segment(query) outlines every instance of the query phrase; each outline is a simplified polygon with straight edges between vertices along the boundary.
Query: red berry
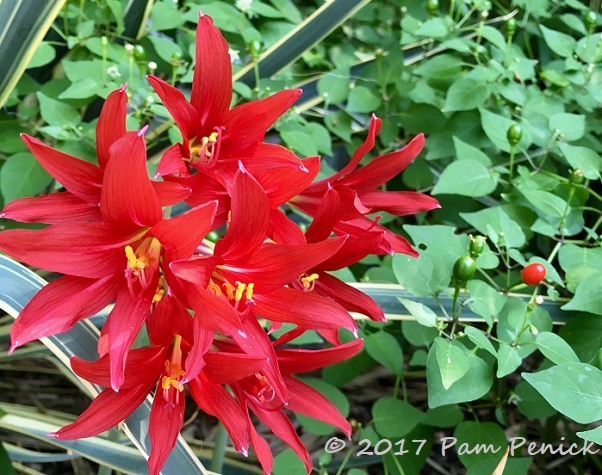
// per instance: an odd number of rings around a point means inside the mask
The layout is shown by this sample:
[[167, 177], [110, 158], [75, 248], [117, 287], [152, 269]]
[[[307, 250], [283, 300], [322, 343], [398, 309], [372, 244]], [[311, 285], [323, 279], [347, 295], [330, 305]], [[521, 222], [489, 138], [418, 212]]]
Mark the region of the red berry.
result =
[[532, 263], [523, 268], [521, 275], [523, 282], [528, 285], [536, 285], [540, 283], [544, 279], [546, 275], [546, 268], [540, 263]]

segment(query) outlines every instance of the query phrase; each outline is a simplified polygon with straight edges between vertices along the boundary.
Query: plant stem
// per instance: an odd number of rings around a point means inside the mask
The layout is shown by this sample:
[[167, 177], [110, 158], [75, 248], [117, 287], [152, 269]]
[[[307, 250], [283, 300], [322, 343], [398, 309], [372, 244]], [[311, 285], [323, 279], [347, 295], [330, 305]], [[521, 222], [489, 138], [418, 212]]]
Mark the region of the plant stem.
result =
[[212, 472], [221, 473], [223, 468], [225, 453], [226, 446], [228, 438], [228, 434], [225, 428], [222, 423], [218, 423], [217, 431], [215, 439], [215, 444], [210, 466], [210, 469]]

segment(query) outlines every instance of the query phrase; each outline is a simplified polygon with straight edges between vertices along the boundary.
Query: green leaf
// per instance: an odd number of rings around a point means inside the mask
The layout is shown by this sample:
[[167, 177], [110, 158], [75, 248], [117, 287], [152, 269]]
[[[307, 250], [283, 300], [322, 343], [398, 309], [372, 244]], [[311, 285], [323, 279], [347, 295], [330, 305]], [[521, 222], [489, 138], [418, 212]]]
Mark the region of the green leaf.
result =
[[590, 148], [586, 147], [572, 145], [559, 141], [558, 146], [569, 164], [574, 169], [578, 169], [582, 171], [585, 177], [591, 180], [598, 180], [600, 177], [600, 170], [602, 167], [602, 160], [598, 154]]
[[[510, 218], [503, 207], [486, 208], [480, 211], [472, 213], [460, 213], [460, 217], [480, 232], [488, 237], [494, 244], [508, 248], [519, 248], [525, 244], [525, 236], [520, 226], [515, 220]], [[503, 236], [499, 235], [503, 232]]]
[[284, 130], [280, 132], [281, 137], [291, 150], [305, 156], [314, 156], [318, 154], [318, 150], [316, 144], [311, 138], [311, 136], [301, 129], [296, 129], [294, 130]]
[[411, 344], [415, 346], [430, 346], [439, 332], [434, 328], [424, 326], [415, 321], [407, 320], [402, 322], [402, 333], [405, 339]]
[[172, 2], [158, 2], [153, 5], [151, 13], [151, 23], [150, 28], [157, 31], [168, 30], [178, 28], [184, 24], [186, 20], [182, 13], [177, 9], [177, 5]]
[[467, 326], [464, 330], [464, 332], [471, 341], [478, 347], [488, 352], [495, 357], [497, 357], [497, 353], [491, 342], [485, 335], [482, 331], [478, 329], [471, 326]]
[[591, 276], [586, 280], [582, 281], [577, 288], [574, 296], [571, 301], [561, 307], [562, 310], [575, 310], [593, 313], [598, 315], [602, 315], [602, 292], [599, 291], [602, 287], [602, 273], [598, 273]]
[[538, 419], [552, 416], [558, 412], [529, 384], [525, 381], [520, 381], [514, 390], [514, 396], [518, 410], [527, 417], [533, 419]]
[[523, 378], [530, 384], [558, 411], [577, 422], [586, 424], [602, 419], [602, 371], [595, 367], [585, 363], [564, 363], [536, 373], [522, 373]]
[[375, 111], [381, 105], [381, 99], [368, 88], [363, 86], [357, 86], [350, 91], [347, 106], [347, 110], [351, 112], [368, 113]]
[[579, 359], [572, 348], [569, 345], [563, 338], [556, 334], [551, 332], [541, 332], [536, 336], [535, 343], [544, 356], [552, 362], [556, 364], [579, 362]]
[[602, 445], [602, 425], [587, 431], [582, 431], [575, 433], [580, 437], [586, 440], [591, 441], [599, 445]]
[[75, 127], [81, 122], [81, 118], [79, 112], [71, 106], [60, 101], [51, 98], [40, 92], [36, 92], [40, 105], [40, 113], [45, 122], [52, 126], [71, 128]]
[[602, 348], [602, 319], [598, 316], [586, 314], [581, 314], [573, 317], [560, 329], [559, 336], [563, 338], [573, 349], [581, 361], [590, 362], [596, 355], [600, 348]]
[[[459, 424], [454, 431], [454, 438], [457, 439], [459, 445], [454, 446], [452, 450], [456, 451], [460, 460], [467, 468], [482, 460], [487, 459], [494, 459], [498, 461], [502, 459], [507, 442], [504, 432], [500, 426], [491, 422], [466, 421]], [[446, 444], [451, 444], [454, 440], [449, 440]], [[445, 445], [445, 440], [441, 442]], [[466, 450], [462, 450], [463, 445]]]
[[43, 193], [45, 189], [51, 182], [52, 178], [31, 154], [23, 152], [14, 155], [9, 158], [0, 170], [0, 185], [4, 199], [6, 203], [19, 198], [34, 196]]
[[4, 475], [15, 475], [16, 473], [12, 465], [12, 463], [1, 441], [0, 443], [0, 472]]
[[463, 64], [462, 59], [454, 55], [444, 53], [422, 62], [418, 67], [414, 69], [414, 73], [427, 78], [441, 79], [450, 78], [460, 74]]
[[102, 89], [102, 86], [94, 79], [87, 78], [77, 82], [75, 82], [72, 84], [64, 91], [59, 95], [59, 99], [85, 99], [93, 97]]
[[299, 457], [291, 448], [287, 448], [274, 457], [273, 474], [276, 475], [307, 475], [307, 471], [304, 463]]
[[427, 253], [422, 253], [419, 258], [415, 258], [402, 254], [395, 254], [392, 261], [393, 269], [395, 276], [400, 284], [411, 293], [417, 296], [425, 296], [436, 295], [449, 284], [450, 269], [443, 268], [432, 256]]
[[436, 352], [436, 356], [442, 383], [445, 390], [449, 389], [451, 385], [463, 377], [469, 369], [469, 363], [468, 358], [469, 352], [463, 345], [456, 341], [439, 337], [434, 339], [434, 344]]
[[474, 161], [460, 160], [452, 163], [445, 168], [432, 192], [433, 195], [444, 194], [454, 194], [474, 197], [487, 195], [494, 191], [497, 186], [497, 181], [494, 175], [486, 168], [479, 163]]
[[427, 410], [426, 414], [426, 418], [423, 422], [423, 424], [440, 428], [447, 427], [453, 427], [460, 423], [464, 418], [464, 414], [461, 408], [456, 404], [449, 404], [451, 405], [441, 406]]
[[403, 437], [415, 427], [426, 419], [426, 414], [405, 401], [390, 397], [384, 397], [377, 400], [372, 407], [372, 412], [375, 428], [380, 435], [388, 438]]
[[320, 95], [322, 95], [327, 103], [338, 104], [343, 103], [347, 98], [349, 94], [350, 84], [350, 72], [348, 67], [341, 67], [323, 75], [317, 82], [317, 90]]
[[484, 282], [479, 280], [471, 280], [468, 285], [468, 290], [470, 294], [470, 299], [468, 303], [469, 308], [475, 313], [483, 317], [488, 324], [492, 326], [494, 318], [497, 316], [504, 305], [505, 301], [504, 297], [501, 295], [493, 288]]
[[[344, 394], [334, 386], [324, 381], [316, 379], [309, 379], [303, 378], [302, 382], [312, 387], [321, 393], [336, 406], [340, 413], [346, 418], [349, 413], [349, 402]], [[328, 435], [332, 433], [335, 428], [329, 424], [295, 412], [297, 419], [305, 429], [314, 434], [319, 435]]]
[[497, 355], [498, 363], [498, 367], [496, 377], [501, 378], [515, 371], [520, 365], [522, 361], [521, 355], [516, 347], [506, 344], [500, 344]]
[[490, 159], [487, 155], [477, 148], [470, 145], [461, 140], [457, 136], [452, 136], [457, 159], [460, 160], [469, 160], [477, 162], [484, 167], [490, 167], [492, 163]]
[[0, 107], [2, 107], [17, 84], [22, 75], [33, 58], [38, 47], [60, 12], [66, 0], [49, 0], [40, 3], [9, 0], [0, 2], [0, 65]]
[[56, 55], [56, 51], [54, 47], [50, 44], [46, 42], [42, 42], [35, 51], [33, 56], [27, 66], [27, 69], [36, 68], [51, 63], [55, 59]]
[[[516, 124], [516, 122], [506, 117], [494, 113], [480, 107], [479, 111], [481, 116], [481, 124], [484, 131], [487, 136], [493, 143], [498, 148], [506, 152], [510, 152], [510, 145], [507, 138], [507, 131], [512, 125]], [[526, 150], [532, 142], [531, 134], [527, 127], [522, 127], [523, 131], [522, 137], [517, 146], [520, 149]]]
[[399, 343], [395, 337], [385, 331], [380, 331], [366, 336], [364, 346], [367, 353], [376, 361], [397, 375], [403, 374], [403, 355]]
[[446, 112], [476, 109], [482, 105], [489, 95], [488, 88], [482, 82], [467, 78], [461, 78], [454, 82], [448, 90], [442, 111]]
[[427, 382], [428, 404], [429, 408], [434, 408], [439, 406], [476, 400], [484, 396], [489, 390], [493, 382], [492, 378], [491, 369], [487, 363], [475, 354], [470, 354], [468, 357], [469, 368], [465, 375], [446, 390], [443, 385], [434, 344], [429, 351], [427, 359]]
[[585, 115], [563, 113], [558, 113], [549, 118], [549, 126], [551, 131], [558, 129], [562, 134], [565, 140], [570, 141], [576, 141], [583, 137], [585, 130]]
[[437, 323], [437, 315], [428, 307], [423, 304], [409, 300], [404, 298], [398, 297], [398, 299], [405, 307], [416, 319], [417, 322], [427, 327], [435, 327]]
[[536, 189], [526, 188], [521, 188], [520, 191], [533, 206], [547, 214], [560, 218], [564, 215], [567, 205], [566, 201], [554, 194], [549, 192]]
[[486, 39], [491, 43], [504, 52], [506, 48], [506, 41], [504, 37], [501, 32], [497, 29], [490, 26], [483, 26], [481, 29], [481, 36]]
[[148, 39], [151, 42], [154, 49], [158, 56], [164, 61], [168, 63], [171, 61], [174, 54], [182, 55], [182, 50], [180, 46], [172, 40], [162, 37], [149, 36]]
[[449, 29], [447, 24], [443, 18], [433, 18], [424, 22], [418, 29], [415, 33], [418, 36], [428, 37], [435, 38], [440, 38], [444, 37], [449, 33]]
[[572, 37], [566, 34], [547, 28], [541, 24], [540, 26], [544, 39], [544, 40], [550, 49], [555, 53], [565, 58], [572, 56], [576, 46], [576, 40]]

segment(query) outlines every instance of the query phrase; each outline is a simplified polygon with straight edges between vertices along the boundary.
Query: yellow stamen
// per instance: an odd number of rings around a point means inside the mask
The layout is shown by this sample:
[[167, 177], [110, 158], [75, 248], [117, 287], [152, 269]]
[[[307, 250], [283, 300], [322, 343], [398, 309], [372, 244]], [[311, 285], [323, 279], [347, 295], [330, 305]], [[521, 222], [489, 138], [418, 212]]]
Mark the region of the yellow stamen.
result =
[[216, 295], [219, 296], [222, 294], [221, 288], [212, 280], [210, 280], [209, 283], [209, 288], [213, 290]]
[[185, 372], [182, 368], [182, 352], [180, 347], [182, 339], [181, 335], [175, 335], [172, 351], [171, 360], [165, 360], [164, 365], [167, 374], [162, 376], [161, 381], [161, 386], [163, 390], [168, 390], [172, 387], [176, 388], [178, 391], [182, 391], [183, 387], [180, 383], [181, 379], [185, 376]]
[[311, 290], [315, 284], [313, 282], [319, 278], [319, 274], [314, 273], [310, 275], [305, 277], [301, 277], [300, 280], [305, 290]]
[[251, 300], [253, 295], [254, 283], [249, 283], [247, 286], [246, 290], [246, 294], [245, 296], [247, 300]]
[[228, 299], [233, 300], [235, 299], [235, 295], [234, 293], [235, 289], [234, 286], [227, 282], [223, 283]]
[[236, 282], [237, 286], [235, 296], [235, 301], [237, 301], [237, 302], [241, 300], [246, 287], [246, 284], [245, 284], [238, 281]]

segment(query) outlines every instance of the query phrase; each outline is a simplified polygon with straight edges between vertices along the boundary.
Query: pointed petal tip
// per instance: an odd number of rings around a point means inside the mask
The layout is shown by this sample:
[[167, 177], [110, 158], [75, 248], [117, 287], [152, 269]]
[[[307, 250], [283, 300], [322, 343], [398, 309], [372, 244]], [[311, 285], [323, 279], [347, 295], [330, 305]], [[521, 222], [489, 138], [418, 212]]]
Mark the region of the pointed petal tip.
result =
[[124, 92], [126, 91], [128, 84], [126, 81], [121, 88], [120, 87], [119, 92], [123, 93]]
[[239, 451], [246, 457], [248, 457], [248, 446], [242, 446]]
[[143, 127], [143, 128], [139, 130], [138, 135], [139, 137], [143, 137], [148, 129], [149, 127], [149, 125], [148, 124]]
[[13, 342], [7, 352], [8, 355], [10, 356], [20, 344], [18, 341], [14, 341], [16, 342]]
[[48, 437], [54, 438], [57, 439], [59, 438], [58, 431], [54, 432], [51, 432], [45, 435]]

